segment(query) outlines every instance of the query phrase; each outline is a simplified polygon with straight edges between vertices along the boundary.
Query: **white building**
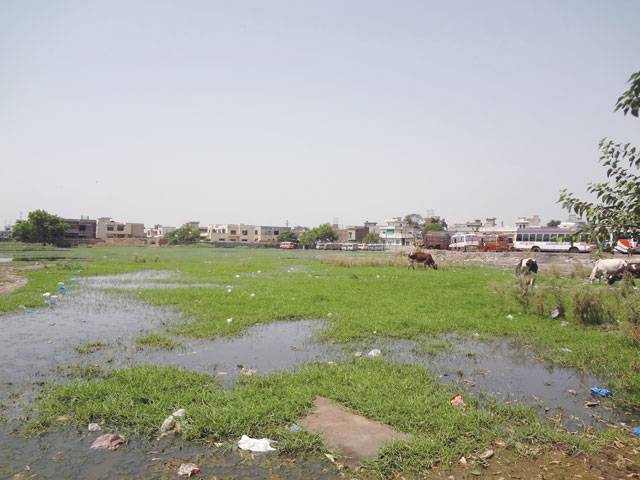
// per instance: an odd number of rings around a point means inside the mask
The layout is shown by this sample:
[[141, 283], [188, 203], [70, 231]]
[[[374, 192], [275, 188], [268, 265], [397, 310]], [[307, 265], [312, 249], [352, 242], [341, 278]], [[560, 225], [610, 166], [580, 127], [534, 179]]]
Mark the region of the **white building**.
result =
[[375, 226], [375, 230], [379, 235], [386, 248], [392, 249], [404, 246], [414, 245], [416, 240], [421, 237], [420, 227], [418, 226], [406, 224], [401, 217], [394, 217], [385, 221], [383, 224]]

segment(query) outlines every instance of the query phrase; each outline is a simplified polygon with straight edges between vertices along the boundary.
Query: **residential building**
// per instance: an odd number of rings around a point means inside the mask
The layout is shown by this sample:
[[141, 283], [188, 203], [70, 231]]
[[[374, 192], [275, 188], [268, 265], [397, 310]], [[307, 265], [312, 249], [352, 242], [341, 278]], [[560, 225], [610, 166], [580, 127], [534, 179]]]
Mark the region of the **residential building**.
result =
[[338, 241], [344, 243], [346, 242], [361, 243], [364, 238], [369, 232], [369, 227], [365, 226], [349, 226], [342, 229], [337, 230]]
[[291, 231], [291, 227], [273, 226], [255, 226], [255, 233], [256, 239], [255, 241], [263, 243], [273, 243], [278, 242], [278, 236], [282, 233]]
[[239, 224], [211, 224], [207, 226], [206, 236], [209, 241], [216, 242], [257, 242], [258, 240], [257, 228], [255, 225]]
[[398, 248], [404, 246], [414, 245], [417, 238], [420, 238], [420, 227], [415, 225], [410, 225], [404, 222], [402, 217], [394, 217], [391, 219], [386, 220], [384, 224], [377, 226], [375, 230], [380, 236], [382, 244], [383, 242], [386, 248]]
[[176, 230], [176, 227], [170, 226], [165, 226], [157, 224], [151, 227], [146, 229], [146, 237], [150, 239], [157, 239], [166, 237], [170, 233]]
[[64, 219], [64, 221], [66, 228], [64, 235], [64, 241], [69, 244], [76, 245], [82, 243], [90, 243], [95, 242], [96, 238], [97, 224], [96, 220], [92, 220], [82, 215], [80, 219]]
[[96, 238], [104, 240], [113, 239], [142, 239], [145, 237], [144, 224], [140, 223], [129, 223], [113, 221], [110, 217], [102, 217], [97, 219], [96, 232]]
[[198, 229], [200, 234], [200, 239], [205, 240], [209, 239], [209, 229], [208, 227], [200, 226], [200, 222], [198, 221], [189, 221], [184, 224], [184, 225], [188, 225], [194, 227]]

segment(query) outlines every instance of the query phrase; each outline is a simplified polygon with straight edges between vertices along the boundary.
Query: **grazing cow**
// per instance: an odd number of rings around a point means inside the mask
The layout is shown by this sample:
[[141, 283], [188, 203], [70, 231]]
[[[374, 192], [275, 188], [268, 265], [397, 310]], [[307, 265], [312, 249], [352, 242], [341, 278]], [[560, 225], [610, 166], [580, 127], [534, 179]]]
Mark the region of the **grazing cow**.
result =
[[518, 279], [526, 280], [529, 286], [533, 286], [535, 280], [535, 276], [538, 271], [538, 265], [536, 260], [532, 258], [525, 258], [520, 260], [516, 266], [515, 272]]
[[428, 267], [432, 268], [437, 271], [437, 265], [435, 261], [430, 253], [420, 252], [415, 252], [408, 255], [409, 260], [409, 264], [408, 268], [412, 268], [415, 269], [415, 263], [422, 263], [425, 269]]
[[625, 270], [628, 264], [625, 260], [617, 259], [601, 259], [597, 260], [590, 275], [589, 279], [592, 284], [595, 280], [604, 277], [608, 280], [610, 275], [615, 275], [619, 272]]
[[628, 273], [631, 277], [636, 278], [640, 278], [640, 263], [628, 263], [625, 267], [607, 276], [607, 284], [611, 285], [620, 280], [624, 277], [625, 273]]

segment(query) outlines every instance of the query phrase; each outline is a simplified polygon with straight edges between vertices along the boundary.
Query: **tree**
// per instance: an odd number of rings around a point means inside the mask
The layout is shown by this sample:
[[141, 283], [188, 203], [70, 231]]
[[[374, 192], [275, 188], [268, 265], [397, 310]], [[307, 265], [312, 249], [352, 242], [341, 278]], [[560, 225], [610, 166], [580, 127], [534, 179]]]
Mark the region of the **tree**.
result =
[[[606, 181], [599, 183], [588, 183], [587, 191], [596, 196], [596, 201], [592, 202], [579, 199], [565, 189], [561, 190], [559, 201], [566, 210], [586, 217], [588, 230], [600, 245], [622, 236], [640, 236], [640, 149], [627, 143], [623, 144], [605, 138], [599, 144], [601, 165], [606, 168]], [[625, 116], [628, 112], [637, 117], [640, 104], [640, 72], [636, 72], [628, 79], [631, 86], [617, 101], [615, 111], [621, 110]]]
[[546, 226], [549, 227], [558, 227], [561, 223], [561, 221], [559, 220], [553, 220], [553, 219], [549, 221]]
[[420, 215], [416, 213], [411, 213], [404, 216], [404, 222], [410, 225], [423, 225], [424, 223], [424, 218]]
[[443, 231], [444, 227], [439, 223], [432, 223], [424, 226], [421, 231], [423, 233], [431, 232], [436, 231]]
[[374, 232], [369, 231], [364, 237], [362, 241], [362, 243], [369, 244], [374, 244], [381, 243], [381, 238], [379, 234], [375, 232]]
[[198, 241], [200, 238], [200, 233], [199, 229], [195, 225], [189, 224], [185, 224], [170, 233], [165, 237], [175, 242], [182, 243], [190, 243]]
[[316, 232], [317, 241], [324, 242], [333, 242], [337, 240], [338, 236], [337, 234], [330, 224], [326, 223], [320, 225], [314, 229]]
[[289, 230], [290, 231], [284, 231], [279, 234], [277, 238], [278, 242], [295, 242], [299, 241], [297, 236], [294, 232]]
[[13, 229], [13, 235], [15, 239], [23, 242], [61, 245], [63, 242], [66, 225], [63, 219], [57, 215], [51, 214], [43, 210], [37, 210], [29, 212], [27, 220], [17, 222]]

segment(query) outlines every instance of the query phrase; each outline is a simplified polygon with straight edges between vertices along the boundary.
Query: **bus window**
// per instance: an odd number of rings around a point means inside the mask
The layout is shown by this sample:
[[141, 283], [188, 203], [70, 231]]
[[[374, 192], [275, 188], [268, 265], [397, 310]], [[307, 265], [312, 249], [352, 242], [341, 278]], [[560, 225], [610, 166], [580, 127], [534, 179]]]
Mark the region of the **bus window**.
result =
[[564, 243], [565, 241], [564, 234], [559, 234], [558, 233], [557, 238], [558, 243]]
[[536, 236], [536, 240], [537, 242], [541, 242], [543, 239], [543, 234], [539, 233]]
[[549, 242], [550, 240], [550, 235], [548, 234], [544, 234], [543, 239], [544, 242]]
[[557, 234], [550, 234], [550, 236], [549, 240], [552, 242], [556, 242], [557, 240]]
[[524, 236], [520, 233], [518, 233], [516, 237], [516, 241], [522, 241], [523, 239], [522, 237]]

